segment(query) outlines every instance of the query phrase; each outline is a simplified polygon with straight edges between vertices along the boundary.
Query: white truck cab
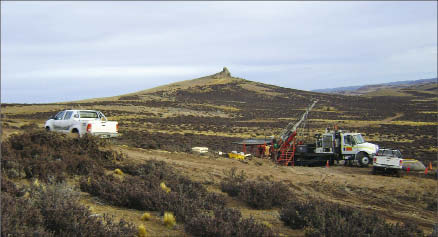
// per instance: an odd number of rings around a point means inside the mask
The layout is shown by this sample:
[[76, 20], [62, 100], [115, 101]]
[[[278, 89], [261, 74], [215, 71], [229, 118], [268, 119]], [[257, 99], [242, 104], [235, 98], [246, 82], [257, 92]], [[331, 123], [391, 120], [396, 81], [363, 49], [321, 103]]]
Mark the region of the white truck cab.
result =
[[340, 130], [335, 131], [326, 131], [326, 133], [317, 135], [317, 139], [315, 153], [329, 153], [338, 154], [341, 159], [351, 162], [356, 161], [362, 166], [366, 166], [372, 163], [372, 159], [379, 149], [378, 145], [366, 142], [360, 133], [353, 133]]
[[89, 134], [96, 135], [102, 137], [114, 137], [118, 135], [118, 122], [114, 121], [110, 121], [106, 118], [102, 112], [94, 110], [65, 110], [59, 112], [46, 121], [45, 126], [46, 130], [53, 131], [78, 134], [79, 136], [83, 136], [85, 134]]

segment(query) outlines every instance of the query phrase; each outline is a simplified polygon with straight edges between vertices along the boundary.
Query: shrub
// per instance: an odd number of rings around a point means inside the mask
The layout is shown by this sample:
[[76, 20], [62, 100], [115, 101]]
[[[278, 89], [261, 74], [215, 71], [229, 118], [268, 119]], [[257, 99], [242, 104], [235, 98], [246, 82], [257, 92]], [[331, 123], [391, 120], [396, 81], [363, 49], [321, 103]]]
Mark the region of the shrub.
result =
[[1, 192], [4, 193], [8, 193], [9, 195], [16, 196], [19, 194], [19, 191], [15, 184], [5, 177], [3, 175], [1, 178]]
[[[172, 212], [178, 221], [183, 222], [187, 219], [195, 215], [199, 210], [203, 209], [210, 210], [218, 206], [224, 206], [225, 202], [224, 197], [218, 194], [208, 192], [200, 183], [192, 181], [178, 174], [163, 162], [153, 161], [146, 161], [145, 164], [136, 166], [132, 165], [120, 168], [127, 174], [123, 180], [115, 178], [112, 175], [94, 176], [90, 179], [83, 177], [80, 183], [81, 190], [105, 200], [114, 205], [141, 210], [160, 211], [163, 215], [165, 211]], [[162, 186], [167, 188], [163, 190]]]
[[280, 219], [287, 225], [293, 229], [299, 229], [303, 228], [308, 224], [306, 220], [305, 211], [307, 211], [309, 217], [312, 213], [316, 213], [316, 212], [310, 203], [297, 202], [293, 202], [291, 201], [281, 209], [280, 215]]
[[240, 191], [242, 183], [244, 183], [247, 179], [246, 175], [243, 170], [242, 170], [239, 175], [237, 172], [237, 168], [234, 167], [229, 170], [228, 171], [224, 170], [225, 177], [224, 178], [221, 182], [220, 184], [221, 188], [222, 191], [227, 193], [231, 196], [233, 197], [238, 195]]
[[2, 148], [2, 155], [1, 166], [6, 175], [13, 178], [17, 177], [36, 178], [44, 182], [63, 182], [68, 175], [87, 175], [92, 173], [103, 174], [103, 167], [112, 166], [114, 161], [123, 159], [123, 155], [114, 151], [101, 149], [106, 146], [105, 142], [98, 138], [86, 135], [81, 138], [72, 138], [63, 134], [56, 133], [37, 130], [33, 130], [28, 132], [13, 135], [1, 144]]
[[285, 184], [279, 182], [267, 181], [247, 181], [245, 173], [242, 170], [239, 175], [234, 167], [228, 171], [224, 171], [226, 176], [221, 183], [221, 190], [228, 193], [231, 196], [237, 196], [241, 200], [245, 202], [249, 205], [254, 208], [261, 209], [267, 209], [271, 208], [275, 206], [280, 206], [289, 199], [294, 196], [293, 194]]
[[40, 210], [41, 214], [44, 218], [44, 224], [46, 228], [57, 235], [66, 236], [126, 236], [135, 234], [135, 229], [133, 225], [124, 221], [123, 219], [116, 223], [107, 215], [100, 217], [93, 216], [91, 212], [85, 207], [79, 204], [78, 196], [68, 188], [61, 185], [55, 186], [47, 186], [46, 190], [39, 188], [33, 192], [33, 196], [36, 197], [35, 203], [36, 207]]
[[204, 213], [200, 213], [189, 220], [185, 225], [185, 231], [195, 236], [257, 236], [275, 236], [273, 231], [265, 225], [257, 222], [251, 217], [248, 219], [241, 218], [241, 213], [237, 210], [222, 207], [214, 210], [214, 217]]
[[20, 198], [14, 196], [6, 190], [2, 190], [1, 201], [2, 208], [1, 211], [1, 236], [27, 236], [31, 235], [36, 236], [131, 236], [135, 234], [135, 230], [131, 224], [121, 220], [116, 224], [109, 216], [96, 217], [85, 207], [80, 205], [78, 197], [74, 192], [63, 185], [50, 186], [42, 185], [32, 185], [29, 190], [30, 194], [28, 198], [24, 196]]
[[1, 236], [25, 236], [29, 235], [40, 236], [53, 236], [53, 233], [45, 229], [44, 218], [41, 214], [39, 209], [34, 208], [30, 200], [16, 197], [11, 193], [1, 191]]
[[292, 196], [292, 194], [289, 190], [287, 186], [279, 182], [255, 181], [247, 181], [241, 186], [241, 190], [238, 195], [239, 199], [243, 200], [252, 207], [258, 209], [269, 209], [275, 206], [280, 206]]
[[426, 205], [427, 203], [426, 210], [435, 211], [435, 212], [438, 211], [438, 200], [431, 198], [430, 199], [426, 199]]
[[423, 236], [423, 232], [418, 229], [416, 225], [408, 224], [398, 224], [394, 225], [385, 223], [385, 220], [375, 214], [368, 214], [358, 209], [343, 206], [327, 202], [313, 200], [309, 200], [305, 202], [300, 202], [295, 200], [288, 203], [280, 212], [280, 218], [284, 223], [294, 229], [300, 229], [306, 227], [306, 236], [312, 237], [321, 236]]

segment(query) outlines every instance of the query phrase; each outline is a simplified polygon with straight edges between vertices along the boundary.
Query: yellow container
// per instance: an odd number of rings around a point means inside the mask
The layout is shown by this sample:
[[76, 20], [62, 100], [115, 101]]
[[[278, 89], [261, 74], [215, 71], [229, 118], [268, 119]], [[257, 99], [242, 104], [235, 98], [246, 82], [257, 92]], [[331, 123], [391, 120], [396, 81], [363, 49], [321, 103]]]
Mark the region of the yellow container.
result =
[[234, 159], [240, 160], [244, 160], [245, 156], [240, 154], [230, 153], [228, 153], [228, 157]]

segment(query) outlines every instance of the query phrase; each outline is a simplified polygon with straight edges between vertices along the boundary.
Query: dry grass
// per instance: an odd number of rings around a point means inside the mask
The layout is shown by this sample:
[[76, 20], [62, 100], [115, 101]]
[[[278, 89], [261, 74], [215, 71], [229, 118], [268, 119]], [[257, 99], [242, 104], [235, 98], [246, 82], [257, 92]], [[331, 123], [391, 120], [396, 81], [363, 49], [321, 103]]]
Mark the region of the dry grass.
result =
[[141, 237], [146, 237], [147, 235], [146, 227], [144, 225], [140, 225], [139, 227], [138, 225], [138, 236]]
[[163, 218], [163, 222], [166, 227], [171, 228], [175, 226], [176, 224], [176, 220], [173, 214], [169, 212], [165, 212]]
[[147, 212], [143, 214], [141, 218], [142, 221], [149, 221], [151, 218], [151, 214], [148, 212]]

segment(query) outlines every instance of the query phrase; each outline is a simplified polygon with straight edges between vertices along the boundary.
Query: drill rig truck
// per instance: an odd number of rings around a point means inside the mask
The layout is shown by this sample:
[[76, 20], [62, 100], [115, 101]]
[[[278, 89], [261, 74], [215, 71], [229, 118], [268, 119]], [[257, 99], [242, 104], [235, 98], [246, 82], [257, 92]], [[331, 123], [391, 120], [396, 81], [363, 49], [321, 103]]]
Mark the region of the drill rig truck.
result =
[[280, 135], [277, 142], [274, 138], [271, 154], [272, 159], [280, 164], [287, 165], [319, 165], [328, 163], [332, 164], [336, 161], [344, 160], [346, 165], [352, 165], [367, 166], [372, 163], [373, 158], [379, 149], [378, 145], [366, 142], [360, 133], [354, 133], [337, 129], [336, 127], [330, 131], [327, 129], [325, 133], [315, 135], [315, 142], [310, 144], [304, 144], [298, 136], [298, 129], [304, 129], [308, 114], [318, 101], [314, 101], [306, 110], [298, 121], [289, 123]]

